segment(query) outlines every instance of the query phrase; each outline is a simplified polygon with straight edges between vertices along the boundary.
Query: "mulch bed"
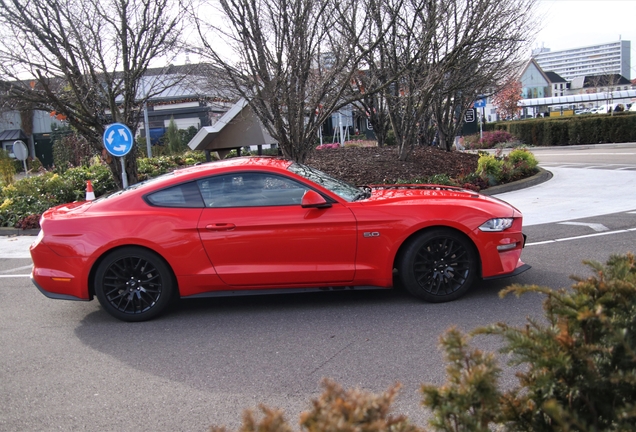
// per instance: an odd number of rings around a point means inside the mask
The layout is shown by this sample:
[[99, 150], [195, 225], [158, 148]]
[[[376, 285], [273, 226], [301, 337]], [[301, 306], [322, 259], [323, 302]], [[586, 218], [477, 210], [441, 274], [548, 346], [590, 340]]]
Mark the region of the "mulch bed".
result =
[[407, 161], [399, 161], [397, 147], [352, 147], [347, 148], [315, 150], [305, 164], [309, 165], [355, 185], [380, 184], [389, 184], [420, 179], [437, 174], [446, 174], [453, 178], [475, 172], [479, 156], [475, 154], [456, 151], [447, 152], [436, 147], [416, 147], [409, 157]]

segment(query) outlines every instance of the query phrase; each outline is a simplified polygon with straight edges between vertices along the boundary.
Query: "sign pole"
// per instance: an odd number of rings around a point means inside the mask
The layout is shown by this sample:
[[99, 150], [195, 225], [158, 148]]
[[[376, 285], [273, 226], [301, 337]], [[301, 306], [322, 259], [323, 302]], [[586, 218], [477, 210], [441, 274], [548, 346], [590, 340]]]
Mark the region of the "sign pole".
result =
[[126, 174], [124, 157], [121, 157], [120, 160], [122, 172], [122, 185], [125, 190], [128, 186], [128, 183]]

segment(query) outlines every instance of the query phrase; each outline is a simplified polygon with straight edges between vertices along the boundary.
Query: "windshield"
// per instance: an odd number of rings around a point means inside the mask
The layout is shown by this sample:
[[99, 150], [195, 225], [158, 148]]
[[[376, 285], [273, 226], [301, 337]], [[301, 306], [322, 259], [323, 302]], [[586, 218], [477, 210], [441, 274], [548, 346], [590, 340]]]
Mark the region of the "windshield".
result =
[[298, 163], [294, 163], [289, 166], [288, 170], [318, 184], [348, 201], [355, 201], [360, 199], [367, 198], [370, 194], [365, 189], [357, 188], [341, 180], [332, 177], [325, 173], [310, 167]]

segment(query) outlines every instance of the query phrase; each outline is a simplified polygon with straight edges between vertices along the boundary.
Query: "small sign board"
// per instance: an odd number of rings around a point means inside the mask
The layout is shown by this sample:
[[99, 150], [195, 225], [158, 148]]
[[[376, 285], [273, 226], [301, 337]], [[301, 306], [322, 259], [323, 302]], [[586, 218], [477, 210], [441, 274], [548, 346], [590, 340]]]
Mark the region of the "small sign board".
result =
[[473, 103], [474, 108], [482, 108], [486, 106], [486, 97], [478, 99]]
[[110, 154], [116, 157], [123, 157], [132, 149], [133, 141], [133, 137], [132, 133], [128, 127], [121, 123], [114, 123], [107, 126], [103, 135], [103, 142], [106, 149]]
[[464, 122], [462, 126], [461, 136], [471, 135], [477, 133], [478, 129], [476, 118], [477, 118], [476, 113], [476, 109], [472, 108], [466, 111], [464, 115]]
[[16, 140], [13, 144], [13, 153], [17, 160], [24, 161], [26, 160], [28, 156], [28, 152], [26, 144], [22, 141], [20, 140]]

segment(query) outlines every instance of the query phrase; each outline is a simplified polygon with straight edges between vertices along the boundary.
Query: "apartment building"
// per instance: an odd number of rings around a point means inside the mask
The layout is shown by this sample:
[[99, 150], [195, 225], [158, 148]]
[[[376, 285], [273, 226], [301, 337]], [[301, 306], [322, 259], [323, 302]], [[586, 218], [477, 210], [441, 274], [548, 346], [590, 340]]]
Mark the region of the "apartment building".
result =
[[567, 81], [571, 81], [577, 77], [583, 76], [617, 74], [631, 80], [630, 70], [631, 62], [630, 54], [631, 42], [624, 40], [619, 41], [558, 51], [551, 51], [547, 48], [536, 49], [532, 56], [543, 70], [555, 72]]

